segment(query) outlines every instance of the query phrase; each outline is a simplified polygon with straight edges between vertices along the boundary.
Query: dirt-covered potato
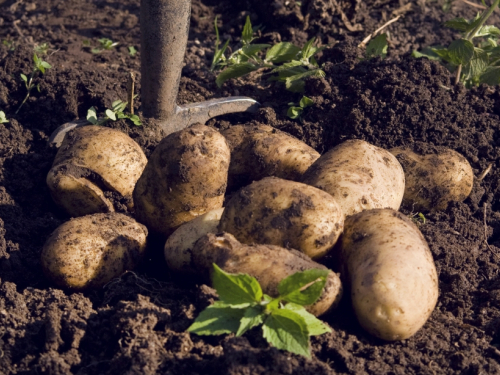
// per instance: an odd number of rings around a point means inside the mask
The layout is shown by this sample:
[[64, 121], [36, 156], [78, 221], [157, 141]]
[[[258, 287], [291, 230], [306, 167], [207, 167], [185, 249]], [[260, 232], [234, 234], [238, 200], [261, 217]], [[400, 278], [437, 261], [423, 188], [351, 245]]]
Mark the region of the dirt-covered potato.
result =
[[137, 183], [133, 195], [136, 217], [139, 221], [143, 223], [152, 231], [168, 236], [179, 226], [211, 210], [222, 207], [225, 192], [227, 184], [227, 178], [230, 159], [230, 151], [226, 140], [218, 131], [203, 125], [196, 125], [171, 134], [161, 141], [152, 154], [144, 171]]
[[297, 181], [313, 162], [320, 157], [319, 153], [303, 142], [285, 133], [267, 125], [237, 125], [221, 132], [227, 139], [231, 149], [231, 161], [229, 172], [228, 187], [232, 189], [244, 186], [255, 180], [259, 180], [265, 177], [273, 176], [285, 179]]
[[340, 257], [342, 266], [342, 276], [350, 288], [353, 307], [360, 323], [366, 330], [378, 337], [389, 341], [406, 339], [414, 334], [423, 326], [435, 307], [438, 295], [438, 284], [436, 268], [429, 248], [424, 238], [414, 223], [404, 215], [391, 209], [375, 209], [361, 212], [346, 219], [344, 232], [341, 241]]
[[302, 182], [314, 186], [331, 194], [340, 205], [344, 214], [348, 216], [364, 210], [378, 208], [388, 208], [399, 209], [403, 198], [405, 183], [405, 178], [403, 170], [396, 158], [390, 152], [360, 140], [349, 140], [335, 147], [320, 157], [303, 175]]
[[428, 146], [423, 149], [415, 150], [404, 147], [393, 148], [389, 151], [394, 154], [403, 167], [406, 178], [406, 183], [403, 204], [416, 210], [443, 210], [452, 202], [461, 202], [467, 198], [471, 192], [473, 185], [473, 171], [467, 160], [456, 151], [443, 147]]
[[[204, 271], [206, 279], [213, 268], [212, 264], [216, 263], [220, 268], [229, 273], [244, 273], [254, 277], [258, 280], [264, 292], [274, 298], [279, 294], [277, 287], [281, 280], [297, 272], [309, 269], [327, 269], [326, 267], [315, 262], [299, 251], [286, 249], [271, 245], [243, 245], [227, 232], [222, 234], [207, 234], [198, 240], [193, 248], [192, 257], [193, 265], [200, 273]], [[337, 306], [342, 295], [342, 285], [336, 273], [330, 271], [321, 297], [314, 304], [307, 307], [308, 311], [316, 316], [320, 315]]]
[[147, 163], [146, 157], [138, 144], [127, 135], [117, 130], [99, 126], [84, 126], [75, 129], [67, 134], [56, 156], [52, 167], [49, 172], [46, 180], [52, 196], [53, 200], [73, 217], [96, 213], [112, 212], [119, 208], [114, 206], [125, 204], [125, 208], [132, 209], [132, 193], [135, 185]]
[[222, 216], [218, 229], [232, 234], [240, 241], [247, 244], [255, 243], [267, 244], [296, 249], [315, 259], [322, 257], [334, 246], [343, 229], [344, 215], [339, 205], [331, 195], [317, 188], [301, 183], [273, 177], [268, 177], [243, 188], [230, 199]]
[[117, 213], [101, 213], [72, 219], [58, 227], [51, 235], [46, 242], [41, 253], [41, 264], [46, 276], [59, 286], [79, 290], [101, 287], [112, 279], [121, 275], [124, 271], [132, 269], [141, 259], [144, 253], [146, 245], [147, 229], [133, 219], [123, 214]]
[[191, 259], [192, 248], [197, 240], [208, 233], [216, 233], [224, 208], [218, 208], [196, 218], [180, 226], [167, 240], [164, 247], [164, 253], [165, 259], [169, 268], [174, 271], [185, 274], [192, 274], [197, 272], [192, 268]]

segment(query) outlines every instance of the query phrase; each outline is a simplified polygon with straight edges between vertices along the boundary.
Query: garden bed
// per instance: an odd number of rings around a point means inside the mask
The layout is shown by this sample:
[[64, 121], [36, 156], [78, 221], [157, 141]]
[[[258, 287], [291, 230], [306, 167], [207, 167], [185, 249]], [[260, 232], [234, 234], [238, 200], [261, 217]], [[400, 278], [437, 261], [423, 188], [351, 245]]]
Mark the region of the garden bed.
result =
[[[312, 338], [312, 360], [271, 348], [255, 330], [243, 336], [198, 337], [184, 332], [197, 314], [213, 300], [214, 292], [208, 287], [172, 277], [164, 265], [161, 240], [151, 239], [147, 258], [138, 269], [110, 282], [101, 290], [83, 293], [73, 293], [55, 288], [42, 275], [39, 258], [41, 249], [50, 232], [69, 218], [53, 204], [45, 180], [57, 150], [47, 145], [48, 136], [62, 123], [84, 117], [92, 105], [102, 112], [116, 99], [126, 100], [128, 73], [140, 74], [139, 0], [0, 1], [0, 61], [0, 108], [11, 122], [0, 124], [0, 374], [133, 374], [485, 374], [500, 373], [500, 179], [500, 95], [497, 87], [483, 86], [469, 90], [455, 85], [449, 72], [437, 62], [411, 59], [407, 52], [435, 44], [448, 44], [456, 35], [441, 25], [444, 20], [459, 16], [473, 18], [477, 9], [458, 0], [452, 3], [451, 10], [444, 13], [441, 2], [307, 0], [303, 1], [193, 0], [191, 26], [179, 96], [179, 104], [226, 96], [243, 95], [253, 97], [263, 105], [256, 115], [234, 114], [210, 120], [208, 125], [221, 129], [237, 124], [256, 123], [270, 125], [294, 135], [322, 153], [347, 139], [362, 139], [384, 148], [425, 142], [454, 149], [467, 157], [477, 177], [492, 163], [492, 169], [482, 181], [476, 181], [470, 198], [436, 213], [423, 212], [427, 222], [419, 224], [434, 256], [439, 276], [439, 302], [430, 319], [413, 338], [393, 343], [384, 343], [360, 329], [346, 297], [339, 308], [323, 318], [334, 332]], [[318, 62], [325, 64], [326, 79], [308, 79], [305, 90], [315, 103], [305, 111], [301, 122], [286, 117], [288, 102], [298, 102], [300, 95], [286, 92], [280, 85], [255, 77], [229, 81], [219, 90], [210, 66], [215, 38], [213, 19], [218, 15], [222, 40], [232, 37], [234, 47], [247, 14], [259, 28], [259, 43], [290, 41], [302, 46], [311, 36], [335, 47], [325, 50]], [[387, 59], [362, 60], [363, 51], [356, 46], [365, 36], [399, 13], [405, 16], [389, 27], [389, 53]], [[19, 74], [30, 74], [34, 44], [50, 43], [47, 60], [51, 66], [18, 114], [14, 114], [27, 93]], [[141, 128], [123, 120], [109, 125], [121, 129], [137, 141], [148, 156], [162, 137], [161, 130], [147, 120]], [[96, 54], [90, 49], [99, 46], [98, 38], [108, 38], [120, 45]], [[498, 10], [490, 21], [498, 26], [500, 18]], [[136, 106], [140, 115], [140, 79]], [[129, 45], [139, 50], [133, 57], [129, 52]]]

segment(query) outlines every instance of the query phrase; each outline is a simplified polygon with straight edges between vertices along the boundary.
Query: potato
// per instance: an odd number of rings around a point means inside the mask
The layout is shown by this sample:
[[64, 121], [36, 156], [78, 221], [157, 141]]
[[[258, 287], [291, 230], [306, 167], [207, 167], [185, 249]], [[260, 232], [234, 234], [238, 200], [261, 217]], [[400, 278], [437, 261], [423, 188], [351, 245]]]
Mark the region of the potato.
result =
[[211, 210], [222, 207], [227, 181], [227, 177], [230, 160], [230, 150], [224, 137], [218, 131], [203, 125], [196, 125], [171, 134], [162, 140], [152, 154], [148, 163], [134, 190], [133, 196], [137, 219], [148, 227], [152, 231], [168, 237], [177, 227]]
[[320, 258], [328, 252], [336, 242], [343, 229], [344, 216], [339, 205], [331, 195], [317, 188], [300, 183], [273, 177], [268, 177], [243, 188], [230, 199], [222, 216], [219, 226], [219, 230], [231, 233], [240, 241], [247, 244], [253, 243], [268, 244], [297, 249], [314, 259]]
[[[326, 267], [315, 262], [303, 254], [295, 250], [288, 250], [274, 245], [243, 245], [235, 237], [228, 233], [218, 234], [208, 234], [200, 238], [193, 248], [192, 256], [193, 266], [207, 277], [213, 268], [212, 264], [216, 263], [220, 268], [229, 273], [244, 273], [254, 277], [258, 280], [264, 293], [274, 297], [280, 295], [277, 288], [280, 281], [294, 273], [310, 269], [327, 269]], [[338, 305], [342, 294], [342, 285], [336, 273], [330, 271], [321, 297], [314, 304], [307, 307], [308, 311], [316, 316], [321, 315]]]
[[313, 162], [320, 157], [319, 153], [303, 142], [291, 136], [272, 127], [264, 125], [255, 125], [249, 126], [237, 125], [221, 132], [228, 140], [231, 150], [231, 161], [229, 172], [228, 189], [239, 188], [248, 184], [254, 180], [259, 180], [265, 177], [274, 176], [285, 179], [297, 181]]
[[409, 148], [400, 147], [389, 150], [396, 157], [403, 167], [406, 178], [406, 185], [403, 200], [404, 205], [417, 210], [445, 210], [450, 202], [461, 202], [467, 198], [471, 192], [473, 185], [473, 172], [471, 166], [465, 158], [454, 150], [442, 147], [428, 147], [418, 152]]
[[388, 341], [405, 339], [413, 335], [423, 326], [435, 307], [438, 295], [438, 283], [437, 274], [433, 259], [425, 239], [412, 221], [402, 214], [391, 209], [374, 209], [365, 211], [346, 218], [343, 236], [341, 238], [340, 254], [343, 280], [350, 286], [353, 307], [361, 326], [374, 335]]
[[216, 233], [224, 208], [218, 208], [196, 218], [180, 226], [167, 240], [164, 247], [164, 255], [168, 266], [171, 270], [185, 274], [193, 274], [197, 272], [191, 265], [191, 257], [192, 249], [196, 241], [207, 233]]
[[147, 163], [146, 157], [138, 144], [125, 134], [120, 131], [100, 126], [87, 126], [76, 128], [67, 134], [56, 156], [52, 167], [47, 176], [47, 184], [51, 192], [52, 197], [56, 204], [65, 209], [68, 214], [75, 217], [95, 213], [113, 212], [115, 208], [112, 201], [108, 198], [110, 194], [118, 194], [127, 204], [128, 208], [132, 209], [132, 193], [135, 185]]
[[403, 170], [396, 158], [390, 152], [360, 140], [349, 140], [332, 149], [320, 157], [303, 175], [302, 182], [314, 186], [331, 194], [339, 204], [346, 217], [367, 209], [380, 208], [388, 208], [399, 209], [404, 194], [405, 178]]
[[44, 245], [41, 255], [41, 262], [44, 272], [48, 278], [61, 287], [79, 290], [101, 287], [112, 279], [133, 268], [142, 259], [146, 246], [147, 229], [133, 219], [123, 214], [117, 213], [100, 213], [91, 215], [75, 218], [61, 225], [53, 232]]

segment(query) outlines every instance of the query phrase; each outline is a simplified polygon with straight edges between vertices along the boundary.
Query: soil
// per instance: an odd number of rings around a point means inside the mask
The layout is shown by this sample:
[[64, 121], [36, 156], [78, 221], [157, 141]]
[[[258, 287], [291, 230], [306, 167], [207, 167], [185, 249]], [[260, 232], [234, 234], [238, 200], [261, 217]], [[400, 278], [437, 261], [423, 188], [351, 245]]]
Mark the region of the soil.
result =
[[[384, 343], [361, 330], [346, 299], [325, 320], [333, 329], [332, 333], [312, 338], [312, 359], [308, 359], [271, 348], [255, 329], [244, 336], [199, 337], [184, 332], [197, 314], [217, 297], [209, 287], [173, 277], [163, 265], [161, 240], [151, 239], [147, 261], [98, 290], [80, 293], [55, 288], [42, 274], [39, 257], [43, 244], [53, 230], [69, 218], [53, 204], [44, 180], [57, 151], [46, 143], [51, 132], [65, 122], [84, 117], [92, 105], [102, 112], [116, 99], [125, 100], [128, 73], [134, 72], [140, 79], [139, 0], [39, 0], [0, 0], [0, 108], [11, 122], [0, 124], [0, 374], [406, 374], [500, 374], [500, 185], [500, 97], [498, 88], [483, 86], [469, 90], [454, 84], [449, 72], [434, 61], [411, 59], [409, 52], [429, 45], [449, 43], [456, 35], [440, 25], [445, 20], [459, 16], [472, 18], [478, 9], [457, 0], [446, 13], [442, 1], [370, 0], [364, 2], [340, 0], [278, 0], [262, 2], [254, 0], [193, 0], [191, 26], [178, 102], [182, 104], [223, 96], [248, 95], [263, 103], [257, 115], [233, 114], [210, 120], [208, 125], [221, 129], [247, 123], [270, 125], [294, 135], [322, 153], [345, 140], [356, 138], [387, 148], [423, 142], [454, 149], [467, 157], [477, 177], [492, 163], [491, 172], [475, 183], [471, 197], [440, 212], [424, 212], [426, 221], [419, 226], [431, 248], [439, 274], [440, 301], [428, 322], [413, 338], [393, 343]], [[336, 45], [325, 50], [319, 60], [327, 74], [325, 79], [309, 79], [305, 89], [314, 102], [299, 122], [285, 117], [289, 102], [298, 102], [301, 96], [286, 92], [279, 84], [256, 77], [232, 80], [219, 89], [209, 68], [214, 51], [213, 19], [218, 15], [221, 38], [235, 47], [247, 14], [258, 27], [259, 42], [290, 41], [301, 45], [314, 35], [323, 45]], [[388, 27], [390, 44], [388, 58], [364, 60], [357, 44], [381, 25], [399, 13], [405, 16]], [[53, 67], [35, 81], [39, 86], [16, 114], [27, 92], [19, 74], [30, 74], [34, 44], [50, 43], [47, 60]], [[148, 157], [164, 134], [147, 119], [140, 128], [122, 120], [110, 124], [134, 137]], [[119, 43], [118, 47], [95, 54], [91, 52], [102, 37]], [[139, 51], [134, 57], [129, 54], [128, 45]], [[404, 207], [404, 214], [416, 214], [411, 207]], [[492, 18], [493, 23], [500, 21], [498, 11]], [[141, 116], [139, 95], [135, 108]]]

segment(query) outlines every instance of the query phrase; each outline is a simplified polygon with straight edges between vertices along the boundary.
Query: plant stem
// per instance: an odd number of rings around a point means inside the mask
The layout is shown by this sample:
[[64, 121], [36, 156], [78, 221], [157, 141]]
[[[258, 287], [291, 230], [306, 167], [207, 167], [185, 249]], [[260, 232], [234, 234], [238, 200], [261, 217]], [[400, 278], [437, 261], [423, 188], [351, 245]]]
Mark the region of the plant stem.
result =
[[462, 68], [462, 64], [461, 64], [457, 67], [455, 81], [455, 85], [457, 85], [460, 81], [461, 72]]
[[29, 97], [30, 96], [30, 92], [33, 86], [32, 87], [32, 83], [34, 76], [35, 71], [33, 71], [26, 86], [27, 90], [27, 93], [24, 99], [18, 108], [15, 113], [15, 115], [17, 115], [21, 108], [25, 103]]
[[491, 7], [484, 11], [484, 12], [481, 16], [480, 20], [478, 24], [466, 37], [466, 39], [470, 41], [475, 37], [477, 33], [482, 27], [485, 22], [494, 11], [496, 7], [500, 4], [500, 0], [494, 0], [493, 5], [492, 3]]

